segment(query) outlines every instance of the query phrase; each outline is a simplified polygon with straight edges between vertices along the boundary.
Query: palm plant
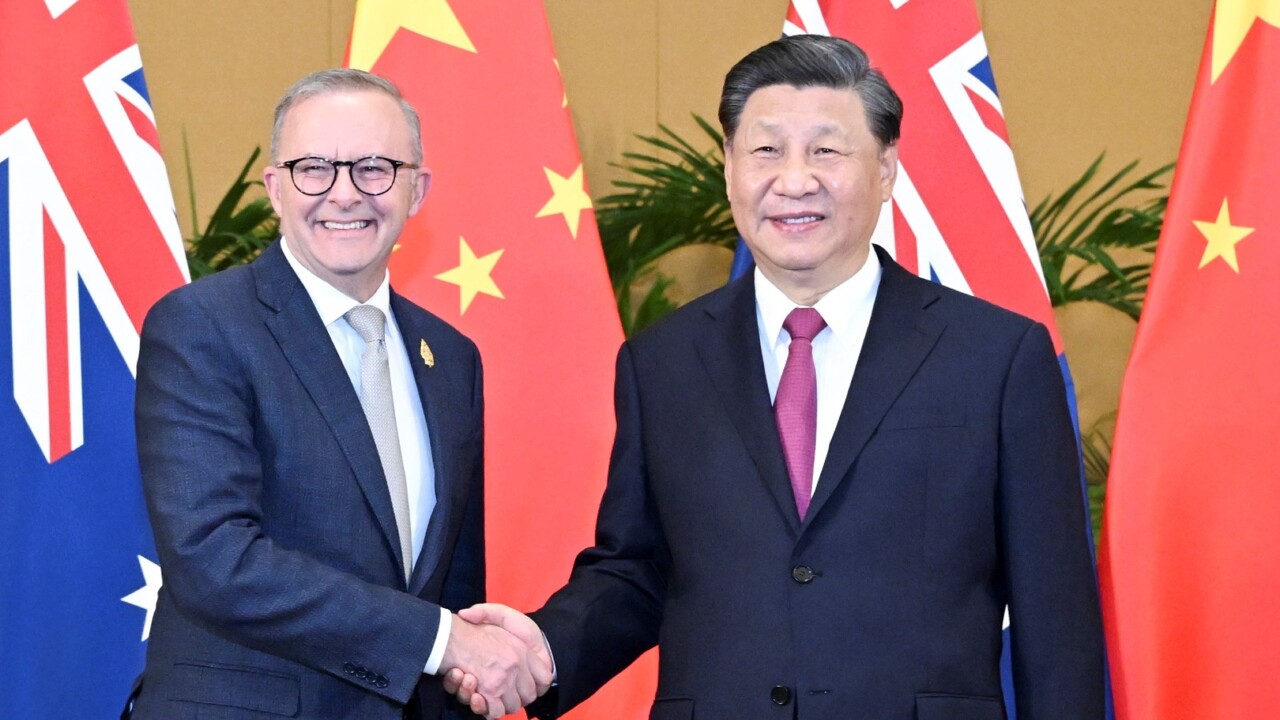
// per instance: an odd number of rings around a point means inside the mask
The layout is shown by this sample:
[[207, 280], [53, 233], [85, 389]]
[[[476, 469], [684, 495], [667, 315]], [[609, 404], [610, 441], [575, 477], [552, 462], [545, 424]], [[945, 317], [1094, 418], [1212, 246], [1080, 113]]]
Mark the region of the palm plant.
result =
[[246, 163], [210, 217], [203, 231], [199, 228], [190, 158], [184, 134], [184, 154], [186, 159], [193, 227], [191, 236], [186, 240], [188, 261], [193, 280], [235, 265], [248, 263], [259, 255], [278, 235], [279, 221], [266, 197], [260, 197], [244, 202], [246, 194], [256, 186], [261, 187], [263, 182], [248, 180], [249, 174], [255, 166], [261, 153], [260, 148], [255, 147]]
[[[1168, 199], [1166, 192], [1137, 205], [1123, 204], [1140, 196], [1164, 190], [1165, 186], [1159, 181], [1172, 170], [1173, 164], [1165, 165], [1135, 179], [1128, 179], [1138, 162], [1130, 163], [1094, 188], [1092, 184], [1105, 156], [1100, 155], [1078, 179], [1059, 195], [1046, 197], [1029, 213], [1051, 303], [1055, 308], [1079, 301], [1100, 302], [1137, 320], [1150, 276], [1151, 260], [1160, 231]], [[1114, 254], [1117, 250], [1134, 260], [1123, 261]]]
[[[657, 136], [637, 136], [654, 150], [650, 153], [624, 153], [624, 162], [616, 165], [628, 171], [630, 178], [613, 182], [618, 191], [596, 202], [596, 214], [606, 260], [625, 334], [629, 335], [645, 327], [676, 308], [666, 295], [670, 280], [657, 274], [655, 262], [677, 248], [702, 244], [732, 248], [738, 237], [730, 212], [726, 194], [721, 133], [696, 114], [692, 116], [710, 142], [710, 149], [700, 150], [662, 124]], [[634, 297], [645, 282], [650, 283], [638, 300]]]

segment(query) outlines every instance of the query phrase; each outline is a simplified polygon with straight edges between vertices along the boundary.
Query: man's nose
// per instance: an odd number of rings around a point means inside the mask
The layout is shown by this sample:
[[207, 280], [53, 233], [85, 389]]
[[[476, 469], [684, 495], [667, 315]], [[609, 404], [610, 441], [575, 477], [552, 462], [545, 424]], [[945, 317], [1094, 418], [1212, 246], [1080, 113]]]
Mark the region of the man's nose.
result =
[[364, 196], [355, 186], [351, 174], [354, 169], [350, 165], [337, 167], [335, 180], [327, 195], [327, 200], [333, 202], [341, 207], [349, 207], [362, 201]]
[[819, 188], [819, 183], [807, 153], [790, 154], [779, 169], [779, 173], [774, 182], [773, 189], [775, 193], [789, 197], [800, 197], [817, 192]]

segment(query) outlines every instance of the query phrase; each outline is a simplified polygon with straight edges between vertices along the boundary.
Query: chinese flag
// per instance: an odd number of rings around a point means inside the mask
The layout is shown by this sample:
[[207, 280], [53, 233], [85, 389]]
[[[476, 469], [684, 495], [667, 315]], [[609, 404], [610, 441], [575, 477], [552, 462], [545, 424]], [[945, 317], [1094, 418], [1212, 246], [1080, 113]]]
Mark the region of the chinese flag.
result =
[[[612, 390], [615, 357], [622, 335], [543, 4], [538, 0], [362, 0], [357, 4], [347, 63], [392, 79], [422, 115], [425, 164], [433, 173], [424, 211], [409, 223], [390, 267], [396, 290], [448, 320], [478, 343], [485, 368], [488, 598], [527, 611], [538, 607], [567, 580], [575, 554], [592, 543], [595, 515], [605, 482], [613, 433]], [[571, 718], [643, 718], [653, 698], [656, 665], [651, 657], [606, 687]]]
[[1280, 711], [1280, 378], [1280, 208], [1280, 0], [1218, 0], [1210, 24], [1149, 291], [1123, 387], [1107, 502], [1102, 557], [1103, 599], [1118, 719], [1161, 720], [1275, 717]]

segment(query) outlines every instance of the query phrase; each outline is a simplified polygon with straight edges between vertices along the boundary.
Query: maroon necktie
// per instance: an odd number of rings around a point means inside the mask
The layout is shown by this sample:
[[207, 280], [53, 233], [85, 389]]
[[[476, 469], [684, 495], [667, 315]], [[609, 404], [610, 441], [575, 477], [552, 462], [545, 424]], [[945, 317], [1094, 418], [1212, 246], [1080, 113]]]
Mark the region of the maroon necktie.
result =
[[814, 473], [817, 415], [817, 398], [816, 375], [812, 352], [812, 339], [827, 325], [820, 314], [812, 308], [801, 307], [793, 310], [785, 320], [783, 326], [791, 336], [788, 357], [777, 388], [774, 407], [776, 421], [800, 519], [804, 519], [810, 503]]

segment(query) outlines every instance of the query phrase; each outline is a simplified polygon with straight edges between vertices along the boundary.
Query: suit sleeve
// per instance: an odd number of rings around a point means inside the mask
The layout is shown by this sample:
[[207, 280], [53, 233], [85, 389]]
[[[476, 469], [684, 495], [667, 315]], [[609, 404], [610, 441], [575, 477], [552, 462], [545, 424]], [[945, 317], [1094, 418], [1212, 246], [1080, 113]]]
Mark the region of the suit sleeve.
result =
[[1089, 542], [1075, 432], [1066, 401], [1066, 388], [1045, 326], [1036, 323], [1022, 338], [1012, 360], [1003, 391], [1000, 434], [1000, 536], [1010, 615], [1014, 682], [1018, 718], [1024, 720], [1076, 718], [1094, 720], [1104, 717], [1103, 647], [1098, 595]]
[[541, 610], [531, 614], [546, 635], [557, 666], [557, 685], [554, 701], [537, 703], [530, 709], [536, 716], [549, 718], [565, 712], [583, 701], [657, 642], [666, 587], [662, 568], [668, 561], [660, 521], [648, 487], [639, 388], [630, 346], [624, 344], [617, 362], [615, 397], [617, 431], [611, 457], [608, 480], [598, 515], [595, 545], [578, 555], [568, 584], [552, 596]]
[[272, 523], [288, 523], [288, 518], [263, 516], [264, 468], [271, 461], [255, 444], [255, 408], [270, 402], [271, 388], [251, 380], [263, 369], [250, 367], [244, 338], [220, 315], [218, 321], [188, 292], [167, 295], [151, 312], [143, 328], [138, 368], [136, 420], [143, 485], [164, 576], [163, 592], [188, 620], [231, 642], [305, 665], [399, 702], [406, 702], [419, 680], [440, 621], [440, 607], [358, 575], [358, 566], [339, 567], [273, 541]]

